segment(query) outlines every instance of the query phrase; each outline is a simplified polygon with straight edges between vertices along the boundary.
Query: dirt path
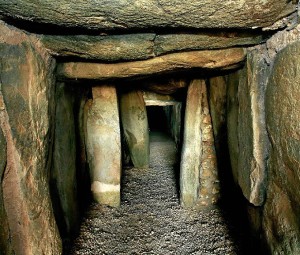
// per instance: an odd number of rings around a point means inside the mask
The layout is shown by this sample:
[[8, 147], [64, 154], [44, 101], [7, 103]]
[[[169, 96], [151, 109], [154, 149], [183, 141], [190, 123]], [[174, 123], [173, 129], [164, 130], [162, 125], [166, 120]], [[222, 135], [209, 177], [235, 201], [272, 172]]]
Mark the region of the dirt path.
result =
[[194, 210], [186, 210], [180, 207], [178, 199], [175, 168], [177, 154], [174, 144], [168, 137], [156, 133], [151, 135], [151, 156], [150, 169], [124, 169], [124, 176], [122, 196], [122, 206], [118, 209], [93, 204], [83, 222], [80, 235], [77, 239], [72, 254], [107, 254], [111, 255], [124, 254], [203, 254], [227, 254], [247, 254], [240, 249], [243, 237], [245, 240], [245, 233], [234, 233], [243, 235], [241, 240], [234, 240], [231, 233], [237, 231], [234, 226], [228, 226], [227, 221], [223, 218], [224, 213], [216, 207], [211, 210], [200, 211]]

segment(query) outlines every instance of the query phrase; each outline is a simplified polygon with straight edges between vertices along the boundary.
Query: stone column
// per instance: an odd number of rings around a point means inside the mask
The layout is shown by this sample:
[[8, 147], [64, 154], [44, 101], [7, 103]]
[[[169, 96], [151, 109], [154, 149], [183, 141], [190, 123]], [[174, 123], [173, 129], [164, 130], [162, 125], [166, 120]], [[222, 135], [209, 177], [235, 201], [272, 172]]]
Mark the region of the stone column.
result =
[[73, 91], [63, 83], [58, 83], [56, 86], [56, 105], [55, 128], [53, 162], [53, 168], [51, 174], [51, 183], [52, 195], [54, 198], [53, 202], [56, 219], [62, 236], [64, 237], [72, 235], [77, 231], [79, 222], [79, 216], [77, 200], [76, 158], [76, 145], [74, 113], [73, 114], [74, 106], [74, 100]]
[[180, 168], [180, 195], [181, 205], [188, 207], [193, 206], [197, 202], [199, 190], [200, 182], [200, 161], [202, 153], [201, 144], [202, 137], [201, 130], [201, 126], [202, 118], [201, 114], [202, 110], [201, 99], [202, 87], [205, 86], [205, 82], [202, 80], [193, 80], [189, 86], [187, 95], [186, 104], [185, 118], [184, 123], [184, 131], [183, 144]]
[[148, 122], [146, 108], [142, 92], [140, 91], [132, 90], [130, 91], [123, 91], [121, 95], [120, 105], [122, 124], [126, 141], [128, 146], [131, 158], [134, 166], [137, 167], [149, 167], [149, 157], [150, 153], [149, 148], [149, 137]]
[[115, 87], [111, 86], [92, 87], [93, 101], [88, 111], [86, 133], [86, 140], [88, 159], [91, 175], [91, 189], [94, 198], [98, 203], [116, 207], [120, 205], [120, 188], [121, 166], [121, 147], [118, 106], [117, 96]]
[[193, 80], [188, 89], [186, 106], [183, 143], [180, 171], [180, 182], [181, 204], [186, 207], [190, 207], [198, 204], [207, 206], [216, 203], [217, 201], [219, 190], [219, 184], [217, 174], [217, 162], [215, 152], [213, 132], [207, 97], [207, 92], [206, 85], [204, 80]]

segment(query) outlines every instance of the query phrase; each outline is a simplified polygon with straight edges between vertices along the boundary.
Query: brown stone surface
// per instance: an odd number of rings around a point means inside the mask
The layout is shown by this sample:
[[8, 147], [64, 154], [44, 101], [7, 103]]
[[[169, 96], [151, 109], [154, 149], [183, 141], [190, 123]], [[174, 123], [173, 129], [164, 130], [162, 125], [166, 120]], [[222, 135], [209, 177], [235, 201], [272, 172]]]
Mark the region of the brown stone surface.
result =
[[183, 144], [180, 169], [180, 182], [181, 204], [186, 207], [193, 206], [198, 204], [206, 206], [214, 204], [217, 202], [219, 191], [218, 175], [213, 133], [207, 97], [207, 92], [206, 85], [204, 80], [193, 80], [189, 86], [186, 103]]
[[146, 106], [164, 106], [173, 105], [177, 103], [177, 102], [173, 96], [169, 95], [165, 95], [151, 92], [147, 91], [143, 91], [143, 96]]
[[265, 122], [265, 110], [264, 99], [266, 84], [266, 80], [268, 76], [268, 67], [260, 55], [254, 51], [248, 54], [246, 67], [238, 72], [238, 77], [230, 75], [229, 78], [229, 87], [228, 120], [229, 140], [228, 140], [233, 173], [235, 179], [241, 188], [244, 195], [250, 203], [256, 206], [260, 206], [264, 204], [267, 180], [266, 160], [268, 156], [268, 141]]
[[202, 118], [201, 114], [202, 110], [201, 97], [202, 87], [206, 85], [204, 80], [193, 80], [190, 84], [188, 88], [186, 103], [184, 125], [184, 129], [183, 142], [180, 166], [180, 201], [182, 206], [189, 207], [194, 206], [197, 202], [198, 198], [198, 194], [200, 183], [199, 184], [200, 176], [200, 168], [202, 152], [201, 147], [202, 136], [201, 129]]
[[269, 135], [272, 145], [269, 162], [269, 179], [268, 194], [264, 210], [263, 225], [267, 241], [271, 250], [272, 254], [291, 254], [295, 255], [300, 253], [300, 231], [299, 227], [300, 223], [299, 217], [300, 213], [300, 209], [299, 205], [300, 201], [300, 164], [300, 144], [299, 140], [300, 134], [300, 99], [299, 89], [300, 77], [300, 64], [299, 60], [300, 48], [300, 43], [296, 42], [288, 46], [284, 49], [280, 51], [275, 59], [274, 66], [268, 84], [266, 94], [266, 119]]
[[120, 93], [120, 106], [121, 120], [124, 134], [127, 144], [132, 162], [135, 167], [143, 167], [148, 168], [149, 166], [150, 146], [149, 148], [149, 132], [147, 115], [146, 106], [144, 100], [142, 91], [135, 90], [131, 90], [127, 91], [125, 90]]
[[232, 1], [228, 0], [224, 1], [198, 0], [190, 2], [183, 2], [179, 0], [163, 0], [159, 1], [153, 0], [143, 0], [137, 1], [133, 0], [113, 1], [98, 1], [88, 0], [79, 2], [75, 0], [62, 0], [58, 2], [51, 0], [45, 0], [41, 2], [33, 2], [30, 0], [0, 0], [0, 13], [5, 19], [13, 18], [15, 19], [63, 26], [68, 27], [103, 30], [123, 30], [165, 28], [251, 28], [268, 26], [275, 22], [280, 16], [286, 14], [287, 7], [291, 7], [294, 12], [296, 6], [291, 6], [291, 2], [276, 0], [246, 0]]
[[[3, 196], [2, 185], [3, 177], [6, 166], [6, 160], [7, 154], [6, 145], [6, 141], [1, 128], [0, 129], [0, 230], [1, 228], [0, 235], [0, 254], [7, 255], [13, 254], [11, 244], [9, 239], [10, 239], [8, 220], [4, 205]], [[0, 109], [0, 118], [2, 117], [1, 108]]]
[[215, 145], [217, 150], [220, 148], [222, 141], [226, 135], [226, 113], [227, 91], [227, 84], [224, 76], [218, 76], [216, 77], [212, 77], [209, 81], [208, 91], [209, 99], [208, 97], [211, 118], [213, 129]]
[[8, 155], [6, 168], [2, 185], [3, 189], [4, 203], [8, 218], [12, 244], [15, 254], [29, 255], [36, 254], [61, 254], [61, 242], [55, 222], [50, 199], [48, 179], [51, 161], [52, 122], [53, 110], [53, 85], [54, 77], [52, 73], [55, 67], [54, 62], [44, 50], [30, 38], [23, 33], [1, 23], [0, 47], [1, 61], [0, 69], [2, 93], [0, 99], [3, 109], [1, 113], [1, 127], [6, 138]]
[[180, 79], [170, 79], [164, 80], [166, 79], [159, 78], [154, 81], [150, 81], [143, 83], [142, 87], [146, 90], [152, 91], [158, 94], [166, 95], [170, 95], [174, 93], [180, 89], [184, 88], [188, 86], [188, 82], [186, 80]]
[[175, 53], [162, 56], [147, 60], [124, 63], [107, 64], [101, 63], [69, 62], [58, 65], [57, 74], [60, 79], [80, 79], [101, 80], [105, 80], [115, 78], [127, 78], [144, 76], [191, 69], [195, 68], [212, 69], [228, 69], [235, 68], [245, 59], [245, 51], [241, 48], [232, 48], [232, 49], [204, 51], [199, 51], [179, 53]]
[[75, 234], [79, 226], [79, 215], [77, 191], [76, 166], [76, 147], [74, 109], [74, 97], [72, 94], [72, 90], [62, 83], [57, 83], [55, 91], [55, 100], [56, 104], [55, 125], [54, 147], [53, 158], [53, 167], [51, 172], [52, 194], [53, 204], [55, 211], [56, 220], [60, 229], [61, 236], [69, 237]]
[[119, 120], [118, 103], [116, 91], [115, 87], [111, 86], [98, 86], [92, 88], [93, 100], [88, 110], [86, 130], [86, 139], [87, 153], [90, 170], [91, 180], [91, 188], [94, 200], [101, 204], [104, 204], [116, 207], [120, 205], [120, 189], [121, 167], [121, 144]]
[[199, 201], [200, 205], [207, 206], [212, 205], [217, 203], [219, 196], [219, 185], [218, 174], [217, 161], [215, 147], [211, 115], [207, 95], [207, 88], [205, 82], [201, 89], [201, 102], [202, 108], [201, 115], [200, 120], [201, 118], [201, 148], [202, 152], [200, 161], [200, 178]]
[[52, 55], [56, 56], [98, 60], [99, 61], [111, 62], [116, 61], [120, 62], [124, 61], [141, 60], [147, 59], [174, 52], [191, 51], [196, 50], [219, 49], [247, 45], [247, 46], [261, 43], [263, 40], [263, 36], [253, 33], [224, 33], [206, 33], [164, 34], [144, 33], [117, 35], [101, 35], [97, 36], [87, 35], [41, 35], [40, 39], [44, 46], [49, 50]]

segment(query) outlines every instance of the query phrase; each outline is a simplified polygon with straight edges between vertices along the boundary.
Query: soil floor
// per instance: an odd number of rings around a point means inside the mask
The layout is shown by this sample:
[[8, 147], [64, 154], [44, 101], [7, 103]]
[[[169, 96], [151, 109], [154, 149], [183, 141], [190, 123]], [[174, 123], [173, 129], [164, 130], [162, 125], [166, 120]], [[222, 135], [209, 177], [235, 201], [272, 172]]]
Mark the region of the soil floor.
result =
[[227, 210], [218, 206], [212, 208], [184, 209], [180, 206], [178, 196], [178, 158], [175, 145], [169, 137], [160, 133], [151, 133], [150, 169], [123, 168], [122, 199], [122, 204], [120, 208], [112, 208], [95, 204], [91, 205], [83, 221], [79, 235], [75, 242], [70, 254], [94, 254], [120, 255], [139, 254], [180, 254], [184, 255], [191, 254], [215, 255], [246, 254], [260, 254], [247, 232], [247, 228], [242, 219], [236, 217], [239, 213], [232, 214], [233, 208]]

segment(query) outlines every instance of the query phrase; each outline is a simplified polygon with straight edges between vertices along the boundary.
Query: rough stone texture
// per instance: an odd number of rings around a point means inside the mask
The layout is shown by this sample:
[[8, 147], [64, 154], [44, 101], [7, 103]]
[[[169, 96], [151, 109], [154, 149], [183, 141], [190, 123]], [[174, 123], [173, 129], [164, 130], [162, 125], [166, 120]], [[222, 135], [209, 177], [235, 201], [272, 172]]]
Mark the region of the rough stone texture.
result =
[[187, 70], [195, 68], [214, 69], [228, 69], [235, 68], [245, 59], [245, 51], [241, 48], [232, 48], [232, 49], [205, 51], [200, 51], [177, 53], [170, 54], [147, 60], [124, 63], [117, 63], [113, 64], [76, 62], [69, 62], [58, 65], [57, 74], [60, 79], [84, 79], [105, 80], [115, 78], [129, 78], [178, 71]]
[[300, 105], [299, 94], [300, 72], [300, 63], [298, 57], [300, 53], [300, 41], [289, 45], [281, 51], [277, 55], [267, 88], [266, 97], [266, 118], [269, 135], [272, 145], [269, 162], [269, 176], [268, 197], [264, 208], [263, 225], [267, 241], [271, 250], [272, 254], [300, 254], [300, 231], [299, 227], [300, 223], [299, 217], [300, 213], [300, 189], [299, 191], [300, 179], [299, 165], [300, 159], [300, 145], [299, 141], [300, 131], [300, 127], [299, 123], [300, 115], [299, 109]]
[[41, 41], [46, 48], [49, 49], [52, 54], [56, 56], [71, 57], [76, 57], [86, 59], [93, 59], [101, 61], [117, 61], [140, 60], [154, 57], [153, 42], [156, 34], [146, 33], [144, 34], [136, 34], [114, 35], [107, 36], [102, 35], [96, 36], [79, 35], [75, 36], [62, 36], [44, 35], [41, 37]]
[[247, 46], [261, 43], [263, 39], [262, 35], [247, 33], [228, 33], [224, 32], [222, 33], [176, 34], [166, 34], [159, 35], [152, 33], [129, 34], [119, 35], [101, 35], [97, 36], [87, 35], [44, 35], [40, 37], [41, 42], [50, 52], [54, 56], [88, 59], [111, 62], [116, 61], [122, 62], [123, 61], [142, 60], [152, 58], [160, 55], [177, 52], [196, 50], [219, 49], [247, 45]]
[[180, 201], [182, 206], [189, 207], [193, 206], [197, 203], [199, 194], [200, 169], [201, 165], [202, 150], [201, 146], [202, 140], [201, 126], [202, 122], [202, 101], [201, 103], [202, 88], [206, 83], [202, 80], [193, 80], [189, 86], [187, 95], [185, 112], [184, 127], [183, 143], [180, 166]]
[[129, 151], [132, 162], [135, 167], [149, 167], [149, 156], [150, 152], [149, 143], [149, 132], [147, 115], [146, 106], [144, 100], [142, 91], [135, 90], [131, 90], [127, 91], [123, 90], [120, 95], [120, 106], [121, 118], [123, 130]]
[[[3, 177], [6, 166], [6, 160], [7, 154], [5, 137], [4, 136], [1, 127], [0, 129], [0, 230], [1, 228], [0, 237], [0, 254], [3, 255], [9, 255], [13, 254], [12, 251], [12, 247], [10, 241], [10, 236], [9, 229], [8, 220], [4, 205], [3, 196], [2, 185]], [[0, 112], [3, 110], [0, 106]], [[1, 113], [0, 117], [2, 117]]]
[[191, 2], [183, 2], [179, 0], [143, 0], [137, 1], [133, 0], [115, 1], [97, 1], [89, 0], [85, 1], [67, 0], [62, 0], [58, 2], [50, 0], [46, 0], [42, 2], [33, 2], [30, 0], [10, 0], [12, 1], [0, 0], [0, 14], [7, 19], [12, 18], [29, 21], [58, 25], [66, 27], [71, 27], [102, 30], [121, 30], [165, 28], [249, 28], [269, 26], [288, 11], [288, 7], [294, 11], [295, 7], [290, 2], [278, 0], [254, 0], [232, 1], [228, 0], [224, 1], [198, 0]]
[[166, 117], [167, 115], [169, 125], [169, 129], [177, 147], [178, 148], [180, 148], [182, 137], [181, 138], [182, 124], [182, 103], [180, 102], [178, 102], [173, 105], [166, 108], [165, 107]]
[[58, 83], [56, 86], [56, 91], [55, 100], [56, 104], [55, 127], [53, 162], [53, 168], [51, 172], [51, 186], [53, 203], [56, 220], [62, 237], [70, 237], [75, 234], [79, 226], [79, 214], [77, 192], [76, 167], [76, 149], [74, 112], [74, 96], [72, 96], [72, 91], [64, 83]]
[[154, 92], [160, 94], [166, 95], [170, 95], [174, 93], [180, 89], [184, 88], [188, 86], [188, 82], [186, 80], [180, 79], [169, 79], [165, 80], [165, 79], [160, 78], [150, 82], [148, 81], [146, 82], [142, 85], [145, 90], [153, 91]]
[[202, 151], [200, 161], [200, 178], [199, 201], [200, 205], [209, 206], [217, 203], [219, 198], [219, 184], [218, 175], [217, 160], [216, 156], [214, 139], [212, 123], [207, 96], [207, 91], [206, 84], [202, 82], [200, 98], [201, 96], [201, 117], [197, 116], [201, 119], [201, 149]]
[[207, 92], [206, 85], [204, 80], [193, 80], [189, 86], [187, 96], [185, 113], [184, 128], [183, 144], [180, 168], [180, 182], [181, 204], [187, 207], [193, 206], [198, 204], [206, 206], [211, 205], [216, 203], [218, 199], [219, 188], [216, 157], [215, 150], [213, 133], [207, 97]]
[[145, 103], [146, 106], [164, 106], [173, 105], [177, 103], [177, 102], [174, 97], [173, 97], [170, 95], [164, 95], [147, 91], [143, 91], [143, 96]]
[[[267, 178], [266, 161], [268, 154], [268, 141], [265, 122], [265, 113], [264, 98], [266, 86], [266, 80], [268, 76], [268, 67], [260, 55], [254, 51], [248, 54], [247, 62], [245, 68], [239, 72], [239, 80], [232, 83], [238, 82], [237, 102], [235, 102], [234, 88], [230, 88], [231, 91], [229, 97], [233, 96], [230, 103], [228, 124], [229, 130], [229, 145], [232, 150], [231, 154], [231, 158], [234, 175], [244, 195], [250, 203], [256, 206], [262, 205], [265, 200], [265, 195]], [[239, 109], [232, 109], [237, 106]]]
[[227, 81], [228, 85], [227, 98], [227, 104], [226, 108], [227, 116], [226, 122], [227, 120], [228, 140], [228, 148], [230, 156], [231, 168], [233, 176], [235, 183], [238, 183], [238, 167], [239, 151], [238, 128], [239, 105], [238, 97], [238, 93], [239, 81], [240, 71], [228, 75]]
[[115, 87], [111, 86], [100, 86], [92, 88], [93, 100], [88, 112], [87, 120], [86, 141], [88, 160], [90, 169], [91, 179], [91, 189], [94, 200], [101, 204], [105, 204], [116, 207], [120, 205], [120, 189], [121, 167], [121, 144], [119, 120], [118, 103], [116, 91]]
[[0, 53], [1, 57], [0, 71], [2, 92], [0, 96], [0, 105], [2, 105], [0, 124], [6, 139], [8, 157], [2, 185], [5, 208], [8, 218], [12, 245], [15, 254], [29, 255], [34, 254], [61, 254], [61, 242], [51, 206], [48, 178], [51, 161], [52, 119], [53, 113], [53, 80], [54, 62], [44, 50], [30, 37], [19, 31], [0, 23], [1, 34], [0, 39]]
[[219, 151], [221, 144], [220, 144], [226, 135], [226, 113], [227, 91], [227, 84], [224, 76], [218, 76], [209, 79], [208, 93], [209, 97], [208, 98], [212, 124], [213, 126], [214, 139], [217, 151], [218, 149]]

